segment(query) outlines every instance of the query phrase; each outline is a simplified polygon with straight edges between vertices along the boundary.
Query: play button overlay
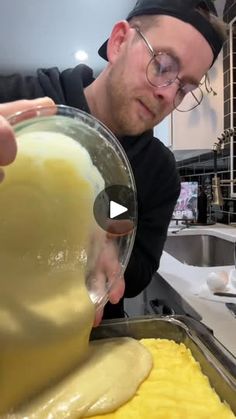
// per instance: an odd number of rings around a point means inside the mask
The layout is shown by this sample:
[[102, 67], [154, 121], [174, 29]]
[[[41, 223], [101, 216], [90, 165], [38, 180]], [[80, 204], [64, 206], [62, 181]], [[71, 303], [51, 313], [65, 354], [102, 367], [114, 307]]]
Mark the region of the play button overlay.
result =
[[136, 193], [132, 189], [122, 185], [114, 185], [106, 188], [100, 192], [95, 200], [93, 211], [96, 221], [101, 228], [112, 235], [121, 236], [132, 233], [137, 223], [137, 210]]
[[110, 211], [109, 218], [112, 219], [113, 219], [122, 214], [123, 214], [128, 211], [128, 208], [124, 207], [124, 206], [117, 203], [118, 202], [110, 201]]

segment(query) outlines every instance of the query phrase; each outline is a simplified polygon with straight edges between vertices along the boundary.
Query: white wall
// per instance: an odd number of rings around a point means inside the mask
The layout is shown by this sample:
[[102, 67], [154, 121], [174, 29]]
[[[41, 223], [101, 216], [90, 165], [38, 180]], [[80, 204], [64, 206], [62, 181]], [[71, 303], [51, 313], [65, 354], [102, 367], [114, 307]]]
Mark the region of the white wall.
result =
[[170, 117], [166, 117], [161, 123], [154, 127], [154, 136], [161, 140], [165, 145], [169, 147], [171, 144], [171, 124]]
[[66, 0], [1, 0], [0, 27], [0, 73], [8, 74], [17, 71], [25, 73], [33, 73], [36, 68], [57, 66], [62, 70], [69, 67], [73, 67], [78, 64], [73, 54], [79, 49], [84, 49], [89, 55], [88, 64], [98, 72], [104, 67], [105, 61], [98, 56], [97, 50], [109, 35], [115, 22], [121, 19], [125, 19], [129, 11], [135, 4], [135, 0]]
[[175, 111], [173, 114], [173, 146], [175, 150], [190, 149], [210, 149], [214, 143], [221, 134], [223, 130], [223, 65], [222, 52], [213, 67], [209, 72], [211, 86], [216, 91], [217, 95], [215, 96], [211, 93], [207, 93], [203, 85], [203, 89], [204, 97], [201, 105], [191, 111], [186, 113], [182, 113]]

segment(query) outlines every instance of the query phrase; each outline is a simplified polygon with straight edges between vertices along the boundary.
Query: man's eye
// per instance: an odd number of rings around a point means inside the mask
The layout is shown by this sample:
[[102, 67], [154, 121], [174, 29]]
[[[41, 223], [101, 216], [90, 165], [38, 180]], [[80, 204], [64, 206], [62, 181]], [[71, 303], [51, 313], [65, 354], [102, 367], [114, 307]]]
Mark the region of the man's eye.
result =
[[162, 65], [161, 70], [162, 73], [165, 73], [169, 74], [173, 72], [172, 68], [171, 67]]
[[156, 60], [156, 71], [159, 75], [163, 74], [167, 74], [172, 73], [173, 70], [171, 66], [167, 65], [166, 63], [162, 63], [161, 61]]
[[153, 73], [156, 75], [160, 75], [162, 72], [162, 67], [160, 62], [156, 59], [155, 61], [154, 59], [153, 66]]

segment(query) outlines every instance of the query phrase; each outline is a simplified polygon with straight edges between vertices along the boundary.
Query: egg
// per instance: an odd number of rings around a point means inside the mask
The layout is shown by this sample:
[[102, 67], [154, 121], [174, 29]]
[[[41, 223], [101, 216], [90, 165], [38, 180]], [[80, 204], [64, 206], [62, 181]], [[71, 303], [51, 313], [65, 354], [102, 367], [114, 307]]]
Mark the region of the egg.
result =
[[224, 291], [226, 288], [229, 281], [228, 275], [226, 271], [222, 271], [218, 272], [211, 272], [207, 277], [206, 281], [209, 288], [212, 292], [220, 291]]

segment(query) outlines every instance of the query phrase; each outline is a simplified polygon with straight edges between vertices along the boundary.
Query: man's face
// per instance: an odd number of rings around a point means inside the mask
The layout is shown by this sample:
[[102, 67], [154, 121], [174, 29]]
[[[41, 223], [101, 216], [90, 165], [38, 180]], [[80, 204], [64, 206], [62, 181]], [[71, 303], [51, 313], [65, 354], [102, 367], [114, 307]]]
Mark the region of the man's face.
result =
[[[149, 62], [152, 57], [144, 41], [139, 37], [134, 29], [130, 27], [128, 36], [115, 60], [110, 66], [108, 77], [107, 94], [109, 105], [112, 131], [118, 136], [129, 135], [137, 135], [147, 130], [152, 128], [160, 122], [174, 109], [174, 102], [176, 93], [179, 87], [178, 81], [164, 87], [154, 87], [148, 81], [146, 75], [146, 70]], [[167, 16], [158, 17], [158, 23], [144, 33], [147, 39], [155, 52], [161, 51], [170, 53], [178, 58], [180, 65], [180, 69], [178, 77], [183, 83], [192, 82], [198, 84], [211, 65], [213, 58], [213, 54], [209, 45], [203, 36], [192, 26], [178, 19]]]

